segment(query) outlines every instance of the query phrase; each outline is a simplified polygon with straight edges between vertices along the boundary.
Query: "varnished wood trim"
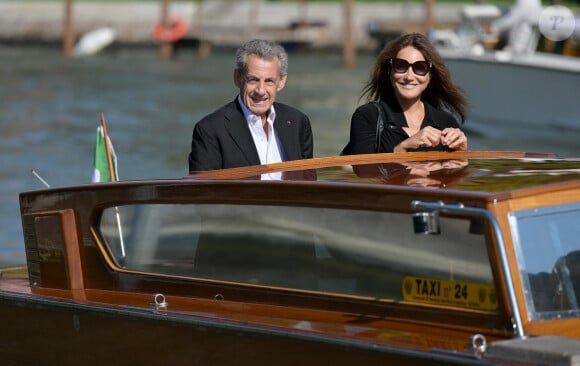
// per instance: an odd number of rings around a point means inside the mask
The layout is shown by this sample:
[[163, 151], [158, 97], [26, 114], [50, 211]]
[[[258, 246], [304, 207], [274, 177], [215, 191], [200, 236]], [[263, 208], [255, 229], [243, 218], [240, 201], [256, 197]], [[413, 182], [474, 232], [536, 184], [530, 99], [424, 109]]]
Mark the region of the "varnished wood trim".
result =
[[185, 178], [198, 179], [234, 179], [259, 175], [279, 171], [291, 171], [315, 169], [326, 166], [355, 165], [374, 164], [379, 163], [442, 160], [457, 159], [505, 158], [556, 157], [552, 154], [537, 154], [522, 152], [498, 151], [459, 151], [457, 152], [414, 152], [396, 153], [368, 154], [328, 157], [289, 161], [274, 164], [244, 167], [200, 172], [192, 172]]
[[79, 246], [80, 242], [77, 229], [77, 221], [75, 215], [75, 211], [72, 209], [67, 209], [60, 212], [63, 228], [63, 235], [65, 242], [65, 248], [70, 288], [73, 292], [74, 298], [79, 298], [84, 299], [84, 294], [80, 290], [84, 290], [84, 284]]

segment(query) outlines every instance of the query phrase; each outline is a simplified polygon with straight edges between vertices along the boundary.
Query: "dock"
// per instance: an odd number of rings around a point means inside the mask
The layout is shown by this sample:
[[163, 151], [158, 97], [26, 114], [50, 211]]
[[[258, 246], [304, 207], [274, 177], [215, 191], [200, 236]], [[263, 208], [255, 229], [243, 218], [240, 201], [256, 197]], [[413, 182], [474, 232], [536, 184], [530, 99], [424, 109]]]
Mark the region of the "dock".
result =
[[[200, 40], [216, 46], [235, 46], [250, 38], [265, 38], [296, 45], [305, 44], [317, 48], [339, 47], [343, 44], [345, 17], [342, 2], [326, 3], [301, 1], [291, 2], [271, 2], [263, 0], [214, 0], [208, 1], [170, 2], [169, 17], [180, 17], [190, 25], [185, 40]], [[87, 32], [102, 27], [115, 28], [118, 43], [130, 45], [156, 45], [151, 30], [160, 19], [160, 1], [139, 2], [75, 1], [72, 9], [73, 19], [72, 28], [76, 39]], [[64, 1], [2, 0], [0, 4], [0, 43], [62, 43], [64, 29]], [[352, 38], [357, 48], [374, 48], [385, 39], [376, 36], [401, 33], [411, 31], [422, 31], [425, 10], [422, 3], [403, 1], [399, 3], [362, 3], [354, 2], [352, 14]], [[458, 20], [460, 4], [438, 4], [434, 10], [434, 18], [437, 24], [451, 24]]]

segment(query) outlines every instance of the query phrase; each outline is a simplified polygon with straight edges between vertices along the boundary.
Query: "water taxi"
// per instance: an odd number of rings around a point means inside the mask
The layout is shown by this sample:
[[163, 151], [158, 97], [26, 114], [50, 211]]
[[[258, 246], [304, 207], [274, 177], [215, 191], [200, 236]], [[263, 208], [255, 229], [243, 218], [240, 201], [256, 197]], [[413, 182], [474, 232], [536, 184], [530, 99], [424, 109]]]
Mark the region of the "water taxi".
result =
[[379, 154], [319, 158], [268, 165], [192, 173], [180, 179], [111, 182], [43, 189], [19, 194], [27, 264], [20, 269], [0, 269], [0, 355], [5, 365], [125, 365], [129, 364], [204, 365], [342, 365], [367, 364], [448, 365], [576, 365], [580, 356], [580, 159], [565, 159], [549, 154], [491, 151]]

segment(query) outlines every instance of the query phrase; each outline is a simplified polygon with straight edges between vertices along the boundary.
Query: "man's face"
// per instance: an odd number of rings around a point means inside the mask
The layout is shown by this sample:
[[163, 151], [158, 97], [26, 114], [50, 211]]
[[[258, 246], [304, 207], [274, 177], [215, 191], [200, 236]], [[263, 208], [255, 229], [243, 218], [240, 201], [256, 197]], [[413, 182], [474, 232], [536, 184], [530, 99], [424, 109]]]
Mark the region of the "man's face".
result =
[[240, 95], [244, 103], [252, 113], [265, 118], [275, 100], [277, 92], [284, 88], [287, 76], [280, 77], [280, 67], [278, 58], [268, 59], [264, 59], [254, 55], [250, 55], [247, 59], [247, 67], [246, 74], [242, 75], [237, 69], [234, 73], [234, 80], [235, 84], [240, 90]]

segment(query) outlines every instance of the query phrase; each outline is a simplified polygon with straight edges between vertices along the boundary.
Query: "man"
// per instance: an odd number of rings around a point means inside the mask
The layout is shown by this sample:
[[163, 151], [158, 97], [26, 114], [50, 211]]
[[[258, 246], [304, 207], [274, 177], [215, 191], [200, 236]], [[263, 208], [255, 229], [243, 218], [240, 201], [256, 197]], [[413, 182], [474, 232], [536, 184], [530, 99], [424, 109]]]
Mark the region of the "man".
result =
[[275, 102], [277, 92], [283, 89], [287, 80], [288, 57], [281, 45], [265, 40], [252, 40], [240, 47], [236, 54], [236, 67], [234, 71], [234, 83], [239, 90], [239, 94], [236, 99], [203, 118], [194, 126], [189, 163], [189, 171], [201, 171], [272, 163], [290, 160], [312, 158], [313, 154], [312, 133], [309, 118], [298, 110], [287, 105]]

